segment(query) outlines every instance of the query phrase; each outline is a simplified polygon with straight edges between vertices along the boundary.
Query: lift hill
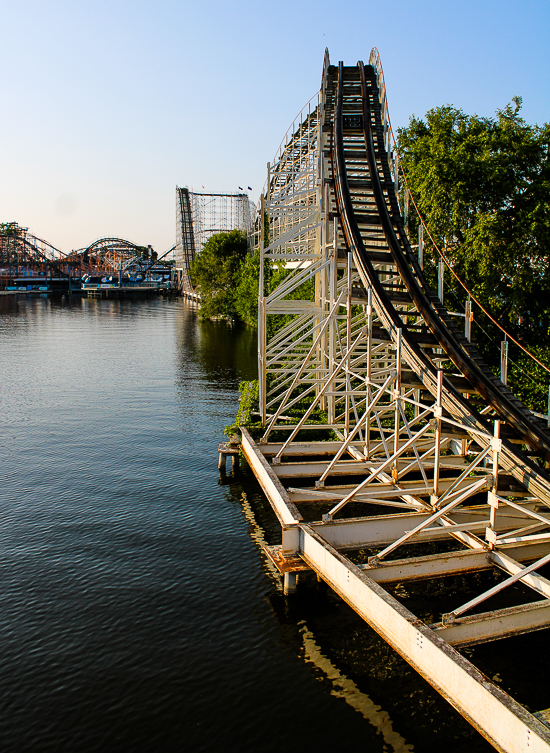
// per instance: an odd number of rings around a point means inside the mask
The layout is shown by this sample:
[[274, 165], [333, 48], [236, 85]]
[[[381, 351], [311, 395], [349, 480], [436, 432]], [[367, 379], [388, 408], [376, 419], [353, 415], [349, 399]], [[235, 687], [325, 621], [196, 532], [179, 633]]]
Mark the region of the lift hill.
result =
[[[286, 593], [294, 592], [299, 571], [315, 571], [499, 750], [506, 751], [550, 751], [550, 731], [544, 711], [534, 716], [489, 679], [459, 652], [462, 647], [550, 627], [550, 581], [540, 571], [550, 560], [550, 477], [541, 462], [550, 460], [550, 436], [547, 418], [531, 412], [507, 388], [505, 367], [499, 380], [483, 361], [471, 339], [471, 301], [460, 316], [444, 307], [444, 277], [441, 265], [437, 293], [429, 287], [423, 269], [423, 229], [413, 250], [399, 199], [400, 164], [392, 140], [383, 74], [378, 53], [374, 48], [368, 65], [332, 66], [326, 52], [320, 90], [290, 128], [268, 172], [268, 178], [251, 233], [262, 260], [259, 301], [259, 410], [263, 429], [255, 441], [243, 426], [241, 448], [281, 523], [282, 544], [265, 550], [283, 575]], [[429, 624], [412, 613], [385, 588], [388, 584], [479, 572], [495, 569], [502, 576]], [[263, 295], [267, 262], [285, 262], [291, 271], [274, 292]], [[308, 280], [315, 281], [314, 301], [289, 296]], [[273, 336], [270, 317], [288, 317]]]

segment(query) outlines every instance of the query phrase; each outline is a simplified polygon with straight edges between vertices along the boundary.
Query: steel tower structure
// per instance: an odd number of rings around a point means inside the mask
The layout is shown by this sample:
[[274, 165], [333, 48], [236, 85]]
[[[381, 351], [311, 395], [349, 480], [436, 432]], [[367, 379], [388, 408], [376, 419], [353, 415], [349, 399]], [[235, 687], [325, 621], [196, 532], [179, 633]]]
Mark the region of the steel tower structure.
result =
[[189, 266], [196, 253], [200, 252], [205, 243], [213, 234], [238, 229], [244, 231], [248, 230], [255, 208], [254, 204], [249, 199], [247, 193], [235, 193], [231, 194], [194, 192], [185, 187], [176, 187], [176, 232], [175, 271], [179, 287], [188, 290], [192, 288], [188, 275]]

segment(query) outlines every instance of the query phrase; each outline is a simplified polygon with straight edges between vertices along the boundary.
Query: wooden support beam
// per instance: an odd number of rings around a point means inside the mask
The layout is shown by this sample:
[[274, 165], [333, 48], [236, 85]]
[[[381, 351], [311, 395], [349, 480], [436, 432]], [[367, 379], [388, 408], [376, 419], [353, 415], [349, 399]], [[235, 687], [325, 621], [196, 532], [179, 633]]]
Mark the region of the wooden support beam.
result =
[[[313, 522], [309, 525], [329, 543], [339, 550], [385, 547], [415, 528], [430, 517], [428, 512], [406, 512], [395, 514], [333, 520], [329, 522]], [[486, 510], [456, 509], [449, 513], [447, 517], [454, 524], [479, 524], [480, 530], [484, 530], [486, 525]], [[443, 540], [452, 534], [444, 525], [441, 529], [424, 532], [412, 539], [411, 543]], [[526, 518], [516, 517], [496, 517], [499, 530], [506, 528], [511, 529], [523, 524]]]
[[[330, 463], [326, 461], [310, 461], [308, 462], [285, 462], [272, 466], [274, 473], [281, 479], [304, 478], [320, 478]], [[375, 468], [377, 464], [372, 459], [367, 461], [363, 460], [341, 460], [331, 469], [331, 476], [367, 475], [370, 468]], [[461, 469], [465, 465], [463, 456], [443, 456], [437, 466], [441, 469]], [[399, 469], [403, 469], [415, 459], [410, 457], [402, 457], [397, 459], [396, 463]], [[426, 459], [423, 463], [424, 468], [429, 469], [434, 467], [434, 459]], [[422, 447], [420, 439], [419, 444]]]
[[[379, 565], [362, 564], [357, 566], [378, 583], [402, 582], [437, 578], [445, 576], [477, 572], [490, 569], [496, 565], [491, 552], [479, 550], [463, 550], [395, 560], [381, 561]], [[517, 562], [536, 560], [547, 551], [547, 545], [543, 543], [533, 543], [518, 545], [507, 545], [505, 552], [499, 551], [499, 557], [507, 556]]]
[[241, 426], [242, 440], [241, 446], [245, 457], [273, 508], [282, 526], [293, 525], [302, 519], [301, 515], [272, 469], [263, 456], [245, 428]]
[[[410, 481], [400, 481], [398, 486], [386, 483], [370, 483], [366, 489], [355, 496], [354, 501], [358, 502], [375, 499], [384, 499], [399, 498], [404, 494], [419, 496], [430, 496], [433, 488], [422, 484], [420, 480]], [[289, 487], [287, 491], [294, 502], [311, 502], [318, 503], [336, 501], [344, 498], [355, 486], [327, 486], [322, 489], [302, 487], [302, 488]], [[476, 475], [465, 479], [456, 486], [456, 490], [465, 488], [483, 477]], [[456, 479], [453, 478], [444, 478], [439, 482], [439, 487], [442, 492], [446, 491]]]

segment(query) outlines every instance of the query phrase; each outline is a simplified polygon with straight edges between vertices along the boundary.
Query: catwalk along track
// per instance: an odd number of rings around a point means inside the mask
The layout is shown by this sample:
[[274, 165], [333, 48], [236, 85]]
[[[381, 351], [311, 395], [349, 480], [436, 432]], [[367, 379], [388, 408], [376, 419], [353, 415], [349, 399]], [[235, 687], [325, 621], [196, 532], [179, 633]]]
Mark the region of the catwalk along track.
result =
[[[261, 256], [259, 311], [259, 421], [254, 430], [243, 427], [241, 447], [281, 523], [282, 544], [265, 550], [283, 576], [286, 593], [294, 592], [299, 572], [315, 571], [499, 750], [506, 751], [550, 751], [550, 732], [544, 708], [534, 715], [480, 672], [459, 649], [498, 639], [505, 655], [509, 637], [550, 627], [550, 581], [543, 572], [550, 559], [550, 477], [543, 465], [550, 460], [550, 437], [546, 421], [523, 405], [483, 361], [471, 339], [471, 308], [467, 299], [463, 332], [455, 322], [458, 315], [445, 309], [443, 279], [434, 293], [424, 275], [422, 239], [414, 252], [400, 206], [400, 164], [392, 143], [383, 75], [378, 53], [373, 49], [368, 65], [332, 66], [326, 53], [321, 88], [290, 128], [269, 168], [267, 181], [250, 235]], [[393, 584], [456, 577], [470, 578], [468, 599], [432, 619], [414, 615], [391, 592]], [[276, 264], [286, 271], [277, 287], [268, 293], [266, 282]], [[480, 579], [481, 571], [495, 574]]]

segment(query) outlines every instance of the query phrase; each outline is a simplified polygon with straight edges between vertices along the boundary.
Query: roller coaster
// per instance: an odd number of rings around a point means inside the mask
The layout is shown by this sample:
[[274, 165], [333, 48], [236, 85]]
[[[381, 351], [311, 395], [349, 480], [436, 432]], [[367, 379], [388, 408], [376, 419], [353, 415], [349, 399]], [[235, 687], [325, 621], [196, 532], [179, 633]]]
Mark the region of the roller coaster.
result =
[[[383, 73], [378, 52], [374, 49], [367, 64], [333, 66], [326, 52], [320, 90], [291, 125], [272, 163], [249, 237], [261, 256], [259, 300], [259, 420], [253, 429], [242, 427], [241, 447], [282, 525], [282, 545], [264, 549], [283, 577], [286, 593], [294, 593], [299, 572], [312, 571], [324, 580], [499, 750], [505, 751], [550, 750], [549, 713], [542, 708], [535, 716], [477, 669], [458, 649], [550, 627], [550, 583], [543, 571], [550, 561], [550, 440], [547, 419], [521, 403], [506, 385], [505, 370], [495, 377], [471, 340], [472, 303], [466, 299], [463, 331], [455, 324], [456, 314], [445, 307], [443, 274], [434, 292], [424, 272], [422, 233], [415, 253], [407, 233], [399, 186], [402, 174], [389, 119]], [[433, 615], [442, 578], [468, 577], [468, 598]], [[396, 583], [412, 587], [421, 580], [425, 600], [434, 594], [430, 614], [414, 615], [393, 589]], [[285, 270], [274, 290], [266, 291], [274, 269]]]
[[100, 238], [85, 248], [71, 252], [70, 258], [77, 260], [83, 265], [86, 271], [90, 271], [107, 273], [117, 271], [121, 265], [125, 265], [135, 259], [149, 258], [152, 252], [151, 247], [140, 246], [124, 239], [116, 238]]
[[16, 223], [9, 223], [0, 227], [0, 284], [8, 285], [19, 277], [27, 275], [46, 277], [49, 272], [50, 280], [56, 277], [58, 281], [71, 279], [78, 280], [84, 275], [114, 275], [118, 274], [145, 275], [153, 266], [174, 251], [175, 245], [158, 259], [151, 246], [140, 246], [130, 241], [118, 238], [101, 238], [86, 247], [67, 253], [62, 252], [46, 241], [37, 237]]

